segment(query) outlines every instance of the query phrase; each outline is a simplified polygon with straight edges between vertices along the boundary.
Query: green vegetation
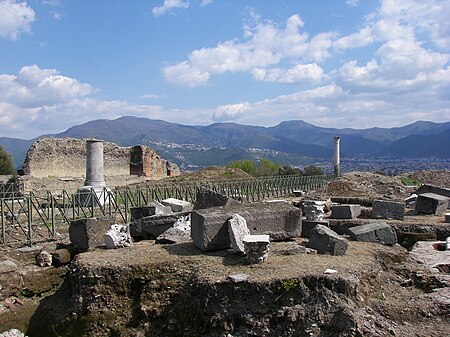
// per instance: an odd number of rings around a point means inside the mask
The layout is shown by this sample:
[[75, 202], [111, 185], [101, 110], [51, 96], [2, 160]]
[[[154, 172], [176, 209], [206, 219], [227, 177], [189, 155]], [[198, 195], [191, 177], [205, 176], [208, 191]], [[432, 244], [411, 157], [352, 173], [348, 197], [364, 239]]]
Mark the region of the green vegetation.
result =
[[247, 173], [255, 176], [256, 174], [256, 166], [254, 162], [250, 160], [244, 159], [246, 160], [236, 160], [231, 162], [226, 166], [229, 168], [237, 168], [242, 170]]
[[7, 152], [0, 146], [0, 174], [3, 175], [9, 175], [14, 173], [14, 171], [12, 159], [11, 155]]
[[288, 291], [297, 287], [300, 285], [300, 281], [297, 279], [288, 279], [286, 280], [282, 280], [280, 284], [280, 289], [285, 289], [283, 290]]
[[422, 183], [418, 180], [413, 178], [407, 177], [402, 177], [401, 179], [401, 183], [406, 186], [420, 186], [421, 184]]
[[285, 166], [280, 165], [282, 164], [275, 163], [268, 159], [261, 159], [257, 164], [251, 160], [247, 159], [240, 160], [236, 160], [231, 162], [226, 166], [229, 168], [237, 168], [242, 170], [254, 176], [260, 177], [261, 176], [269, 176], [290, 175], [305, 176], [320, 175], [324, 175], [323, 169], [314, 165], [308, 166], [303, 170], [285, 165]]

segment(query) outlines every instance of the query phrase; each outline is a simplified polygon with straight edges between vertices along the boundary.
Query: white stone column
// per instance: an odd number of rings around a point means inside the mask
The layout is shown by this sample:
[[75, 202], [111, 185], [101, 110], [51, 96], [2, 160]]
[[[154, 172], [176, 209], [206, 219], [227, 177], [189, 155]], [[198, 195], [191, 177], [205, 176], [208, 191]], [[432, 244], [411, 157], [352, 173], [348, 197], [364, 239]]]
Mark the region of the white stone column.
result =
[[94, 139], [88, 139], [86, 146], [87, 153], [86, 160], [86, 179], [83, 186], [101, 187], [105, 187], [106, 185], [104, 178], [104, 171], [103, 148], [103, 141]]
[[338, 176], [340, 176], [341, 172], [340, 167], [340, 138], [339, 136], [335, 136], [334, 139], [334, 174]]

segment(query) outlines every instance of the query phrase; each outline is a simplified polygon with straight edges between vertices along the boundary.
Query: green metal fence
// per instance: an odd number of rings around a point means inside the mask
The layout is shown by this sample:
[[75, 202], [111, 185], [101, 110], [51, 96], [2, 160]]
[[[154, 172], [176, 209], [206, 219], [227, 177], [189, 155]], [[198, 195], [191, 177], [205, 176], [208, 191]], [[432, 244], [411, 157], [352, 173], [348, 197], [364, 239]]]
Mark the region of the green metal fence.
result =
[[169, 198], [175, 198], [195, 202], [197, 191], [200, 187], [205, 187], [243, 202], [254, 202], [269, 198], [279, 197], [291, 194], [295, 190], [300, 189], [306, 191], [322, 187], [329, 181], [334, 179], [334, 175], [322, 175], [320, 176], [287, 176], [267, 177], [248, 180], [239, 180], [220, 182], [207, 181], [199, 183], [155, 184], [151, 186], [110, 190], [106, 189], [99, 191], [92, 190], [81, 193], [70, 194], [65, 191], [57, 195], [47, 192], [42, 195], [31, 193], [24, 195], [11, 190], [0, 196], [0, 209], [1, 223], [0, 244], [19, 243], [31, 244], [35, 242], [58, 238], [68, 233], [68, 224], [74, 219], [107, 216], [114, 217], [117, 222], [127, 223], [130, 219], [130, 208], [144, 206], [151, 201], [159, 201]]

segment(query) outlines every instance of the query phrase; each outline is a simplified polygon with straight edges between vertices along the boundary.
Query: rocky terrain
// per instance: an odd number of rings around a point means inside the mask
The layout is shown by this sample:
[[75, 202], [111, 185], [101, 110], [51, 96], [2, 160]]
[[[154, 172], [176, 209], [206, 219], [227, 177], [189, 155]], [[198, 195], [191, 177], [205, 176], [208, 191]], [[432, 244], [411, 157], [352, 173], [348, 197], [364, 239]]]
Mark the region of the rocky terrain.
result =
[[[446, 336], [450, 330], [450, 278], [449, 273], [450, 257], [437, 246], [426, 246], [410, 251], [399, 245], [390, 246], [350, 241], [346, 256], [300, 254], [298, 248], [308, 239], [298, 238], [292, 241], [272, 243], [268, 261], [259, 265], [248, 265], [244, 258], [226, 250], [203, 253], [192, 244], [160, 245], [151, 240], [135, 243], [130, 247], [114, 250], [98, 250], [77, 255], [71, 265], [43, 267], [35, 266], [35, 255], [41, 250], [53, 251], [65, 242], [52, 242], [33, 248], [2, 247], [2, 260], [0, 264], [0, 331], [17, 328], [31, 336], [206, 336], [213, 337], [278, 336]], [[402, 200], [417, 188], [403, 185], [404, 177], [449, 188], [450, 172], [421, 172], [395, 177], [363, 172], [348, 173], [319, 190], [308, 192], [307, 199], [350, 198], [370, 201], [376, 199]], [[450, 227], [441, 216], [425, 216], [408, 209], [404, 220], [387, 220], [400, 234], [410, 231], [420, 239], [441, 240], [450, 235]], [[191, 173], [189, 177], [198, 180], [208, 180], [236, 174], [245, 179], [244, 173], [213, 168], [199, 173]], [[350, 225], [363, 223], [367, 220], [363, 213], [360, 218], [345, 222], [335, 221], [329, 225], [338, 232]], [[235, 283], [228, 276], [238, 274], [248, 274], [248, 281]], [[434, 254], [444, 261], [437, 270], [432, 266]], [[336, 270], [333, 274], [324, 273], [328, 269]]]

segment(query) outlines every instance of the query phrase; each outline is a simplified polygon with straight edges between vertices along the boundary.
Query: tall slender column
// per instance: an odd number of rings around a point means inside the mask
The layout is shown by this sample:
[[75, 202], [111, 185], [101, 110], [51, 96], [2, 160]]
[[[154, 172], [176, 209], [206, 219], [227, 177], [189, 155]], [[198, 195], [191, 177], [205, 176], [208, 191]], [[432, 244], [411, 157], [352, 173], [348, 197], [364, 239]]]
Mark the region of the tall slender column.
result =
[[86, 179], [83, 186], [105, 187], [106, 185], [104, 178], [104, 172], [103, 149], [103, 141], [94, 139], [88, 139], [86, 145], [87, 152], [86, 161]]
[[340, 176], [341, 175], [340, 164], [340, 138], [339, 136], [335, 136], [334, 139], [334, 173], [336, 176]]

